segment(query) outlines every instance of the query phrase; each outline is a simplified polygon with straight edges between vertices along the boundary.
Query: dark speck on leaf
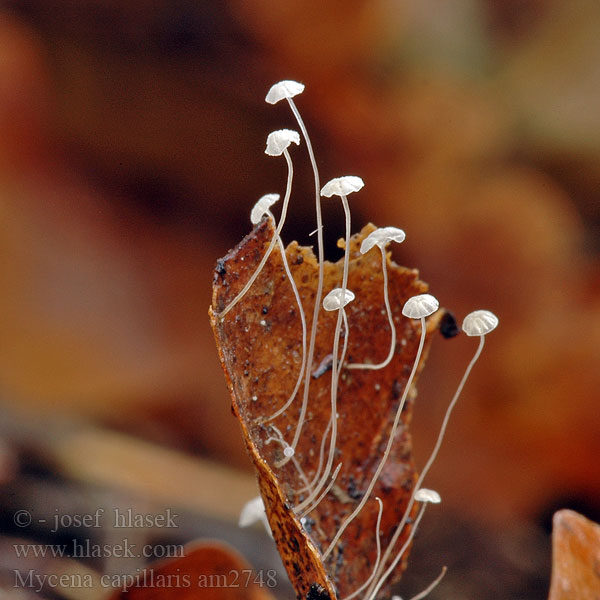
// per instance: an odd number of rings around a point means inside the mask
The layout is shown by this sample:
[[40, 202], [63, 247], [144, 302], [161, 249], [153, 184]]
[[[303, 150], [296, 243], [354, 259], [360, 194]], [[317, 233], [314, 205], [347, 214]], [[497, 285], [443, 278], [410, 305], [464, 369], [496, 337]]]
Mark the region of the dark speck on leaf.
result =
[[310, 588], [306, 596], [306, 600], [330, 600], [330, 596], [322, 586], [316, 583], [313, 583]]
[[354, 477], [350, 476], [347, 487], [347, 493], [352, 499], [356, 500], [362, 498], [363, 494], [359, 489], [358, 491], [356, 487], [356, 483]]
[[222, 276], [226, 274], [226, 270], [225, 263], [224, 259], [220, 258], [222, 259], [218, 259], [216, 265], [215, 269], [216, 273]]
[[440, 323], [439, 327], [440, 331], [443, 337], [447, 339], [452, 338], [458, 335], [460, 331], [460, 329], [453, 314], [447, 310], [443, 316]]
[[269, 309], [268, 308], [267, 306], [263, 306], [262, 310], [262, 314], [267, 314]]
[[401, 397], [402, 391], [402, 387], [399, 381], [395, 379], [392, 388], [392, 394], [394, 399], [398, 399]]

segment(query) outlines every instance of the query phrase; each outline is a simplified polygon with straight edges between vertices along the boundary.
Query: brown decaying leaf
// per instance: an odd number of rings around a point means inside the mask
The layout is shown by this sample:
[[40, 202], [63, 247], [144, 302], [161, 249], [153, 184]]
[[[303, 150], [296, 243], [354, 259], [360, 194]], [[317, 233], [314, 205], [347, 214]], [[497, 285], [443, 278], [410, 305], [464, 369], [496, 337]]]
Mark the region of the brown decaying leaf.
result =
[[561, 510], [554, 514], [552, 541], [553, 545], [552, 576], [549, 600], [600, 600], [600, 526], [571, 510]]
[[245, 559], [232, 548], [221, 542], [205, 542], [186, 548], [186, 555], [182, 558], [159, 561], [149, 566], [139, 576], [139, 583], [112, 596], [111, 600], [275, 600], [267, 587], [276, 580], [267, 580], [268, 574], [253, 571]]
[[[378, 509], [375, 499], [370, 500], [345, 532], [324, 566], [321, 556], [347, 515], [355, 508], [372, 477], [385, 448], [398, 403], [412, 367], [420, 336], [420, 323], [403, 317], [400, 310], [408, 297], [427, 291], [427, 285], [418, 280], [418, 272], [397, 266], [388, 259], [390, 300], [398, 337], [392, 364], [381, 370], [341, 370], [338, 395], [338, 434], [333, 465], [343, 463], [334, 487], [302, 525], [292, 509], [304, 496], [296, 492], [305, 486], [291, 461], [278, 470], [273, 465], [283, 458], [282, 447], [278, 442], [266, 443], [275, 424], [289, 443], [292, 439], [300, 410], [302, 389], [288, 411], [270, 423], [262, 424], [257, 420], [269, 416], [285, 403], [294, 387], [302, 359], [302, 334], [298, 308], [278, 250], [274, 251], [250, 291], [221, 321], [217, 316], [237, 294], [254, 271], [274, 233], [270, 221], [265, 220], [217, 265], [210, 316], [233, 402], [233, 409], [240, 422], [246, 446], [254, 463], [272, 531], [289, 576], [299, 597], [314, 596], [318, 585], [330, 596], [343, 598], [361, 586], [370, 575], [376, 558], [375, 525]], [[346, 363], [381, 362], [388, 354], [391, 333], [384, 308], [381, 254], [377, 248], [362, 256], [359, 252], [360, 242], [376, 227], [369, 225], [351, 239], [348, 286], [357, 296], [346, 308], [350, 325]], [[371, 496], [383, 499], [382, 548], [388, 543], [404, 513], [416, 475], [411, 453], [410, 424], [415, 393], [409, 394], [391, 453]], [[311, 380], [307, 418], [294, 456], [309, 481], [318, 466], [320, 445], [331, 414], [330, 385], [331, 371]], [[318, 277], [318, 265], [312, 250], [291, 243], [285, 251], [305, 309], [309, 333]], [[337, 313], [321, 311], [311, 374], [331, 354]], [[324, 295], [341, 284], [342, 262], [325, 264]], [[429, 319], [425, 355], [443, 310]], [[403, 560], [391, 581], [398, 578], [404, 568]], [[400, 547], [409, 532], [408, 526], [396, 548]]]

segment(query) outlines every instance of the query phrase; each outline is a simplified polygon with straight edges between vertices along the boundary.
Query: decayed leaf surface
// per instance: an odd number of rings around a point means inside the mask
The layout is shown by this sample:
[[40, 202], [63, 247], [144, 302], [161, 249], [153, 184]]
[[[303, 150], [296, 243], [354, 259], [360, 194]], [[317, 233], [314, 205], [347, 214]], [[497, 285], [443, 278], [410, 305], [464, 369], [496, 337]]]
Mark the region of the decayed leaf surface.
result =
[[[370, 481], [385, 448], [398, 403], [411, 369], [420, 337], [420, 323], [401, 316], [402, 305], [410, 296], [427, 291], [426, 284], [418, 280], [418, 272], [400, 267], [388, 260], [390, 300], [398, 336], [393, 362], [382, 370], [341, 370], [338, 397], [338, 432], [334, 465], [343, 464], [333, 489], [302, 524], [291, 509], [306, 496], [300, 492], [305, 485], [291, 461], [281, 468], [274, 467], [283, 457], [281, 444], [266, 441], [275, 434], [270, 425], [275, 425], [289, 443], [292, 439], [300, 410], [302, 389], [288, 411], [270, 423], [260, 423], [285, 403], [294, 387], [302, 360], [302, 332], [298, 309], [279, 251], [274, 251], [248, 294], [221, 320], [217, 316], [237, 294], [254, 271], [274, 233], [270, 221], [265, 220], [218, 264], [214, 281], [211, 321], [233, 401], [233, 410], [240, 421], [245, 442], [256, 469], [267, 514], [282, 559], [298, 596], [345, 596], [358, 589], [369, 576], [376, 558], [375, 525], [379, 505], [372, 498], [345, 532], [324, 565], [320, 557], [346, 517], [352, 512]], [[357, 297], [346, 308], [350, 325], [346, 363], [382, 362], [389, 352], [390, 330], [384, 308], [381, 254], [377, 248], [362, 256], [359, 252], [360, 242], [376, 227], [369, 225], [351, 239], [348, 287]], [[321, 442], [331, 415], [330, 387], [331, 368], [320, 374], [331, 355], [337, 314], [321, 310], [313, 363], [307, 417], [294, 457], [309, 481], [318, 467]], [[381, 539], [384, 549], [404, 513], [415, 478], [409, 430], [414, 393], [405, 406], [391, 454], [371, 496], [383, 499], [384, 509], [381, 527]], [[293, 243], [285, 251], [305, 309], [309, 332], [319, 271], [313, 251]], [[342, 263], [325, 263], [324, 295], [342, 282]], [[426, 351], [432, 334], [440, 322], [438, 315], [429, 318]], [[396, 579], [405, 565], [399, 564]], [[402, 546], [408, 527], [397, 547]]]
[[275, 600], [268, 588], [276, 581], [268, 579], [268, 575], [262, 572], [255, 572], [242, 556], [232, 548], [221, 542], [204, 542], [188, 549], [185, 556], [177, 559], [159, 561], [146, 567], [139, 575], [139, 581], [131, 587], [112, 596], [110, 600]]
[[573, 511], [567, 510], [561, 510], [554, 515], [552, 541], [553, 541], [552, 576], [549, 600], [600, 600], [600, 526]]

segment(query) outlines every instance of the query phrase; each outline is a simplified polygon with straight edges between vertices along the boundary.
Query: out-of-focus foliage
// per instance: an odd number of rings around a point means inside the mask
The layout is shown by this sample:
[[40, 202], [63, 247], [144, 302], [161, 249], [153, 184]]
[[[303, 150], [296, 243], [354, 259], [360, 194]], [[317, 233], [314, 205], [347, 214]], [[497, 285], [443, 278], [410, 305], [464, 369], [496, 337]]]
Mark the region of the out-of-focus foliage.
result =
[[[0, 378], [5, 404], [56, 413], [87, 415], [164, 442], [246, 465], [207, 323], [212, 263], [249, 230], [248, 210], [260, 194], [279, 190], [283, 172], [261, 155], [268, 131], [291, 124], [287, 111], [267, 109], [261, 100], [272, 82], [289, 76], [308, 84], [301, 105], [311, 129], [324, 178], [351, 171], [366, 179], [365, 194], [354, 203], [355, 222], [401, 226], [409, 234], [396, 260], [418, 268], [437, 296], [460, 317], [479, 305], [495, 310], [504, 324], [469, 385], [432, 479], [447, 502], [490, 520], [535, 514], [564, 498], [598, 506], [600, 480], [597, 475], [600, 317], [598, 262], [598, 187], [600, 146], [598, 52], [598, 4], [592, 0], [503, 2], [459, 0], [437, 2], [232, 0], [222, 4], [185, 2], [11, 1], [0, 20], [0, 334]], [[414, 423], [418, 456], [427, 456], [450, 394], [471, 350], [466, 344], [451, 355], [433, 350]], [[311, 230], [310, 178], [299, 178], [285, 239], [306, 241]], [[326, 218], [334, 240], [339, 234], [337, 210], [329, 207]]]

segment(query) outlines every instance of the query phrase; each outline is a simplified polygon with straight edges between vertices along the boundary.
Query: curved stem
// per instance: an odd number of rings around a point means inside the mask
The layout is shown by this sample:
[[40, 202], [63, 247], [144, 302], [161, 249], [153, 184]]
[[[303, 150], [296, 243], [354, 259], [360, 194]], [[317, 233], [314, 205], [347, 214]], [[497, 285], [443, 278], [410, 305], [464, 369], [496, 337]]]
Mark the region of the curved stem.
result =
[[333, 486], [340, 470], [342, 466], [342, 463], [339, 463], [332, 475], [330, 482], [325, 489], [314, 502], [311, 506], [304, 511], [300, 516], [300, 518], [306, 517], [311, 511], [315, 509], [317, 505], [321, 502]]
[[279, 237], [286, 218], [288, 205], [291, 194], [293, 174], [293, 167], [290, 155], [286, 148], [283, 153], [288, 166], [288, 175], [285, 195], [281, 211], [280, 221], [267, 249], [257, 268], [249, 280], [243, 288], [237, 295], [221, 312], [216, 314], [219, 319], [223, 319], [226, 315], [244, 296], [253, 284], [265, 265]]
[[383, 508], [383, 504], [380, 498], [375, 497], [379, 504], [379, 509], [375, 531], [377, 552], [377, 558], [372, 572], [366, 581], [356, 590], [351, 594], [342, 600], [350, 600], [355, 597], [368, 586], [376, 575], [380, 563], [381, 555], [380, 527]]
[[424, 479], [436, 458], [442, 443], [451, 414], [461, 393], [473, 367], [479, 358], [484, 346], [485, 340], [484, 336], [480, 336], [480, 343], [474, 355], [468, 365], [449, 405], [446, 411], [438, 436], [435, 446], [425, 466], [421, 472], [414, 487], [408, 504], [402, 519], [388, 545], [384, 554], [383, 563], [387, 561], [407, 521], [413, 506], [415, 495], [422, 485]]
[[448, 567], [444, 566], [441, 571], [437, 578], [426, 588], [416, 595], [409, 600], [421, 600], [431, 593], [437, 586], [441, 581], [445, 575]]
[[324, 451], [325, 443], [329, 434], [331, 426], [331, 419], [329, 419], [328, 424], [325, 431], [321, 441], [320, 447], [319, 460], [318, 466], [311, 481], [308, 486], [295, 491], [295, 494], [299, 494], [303, 493], [307, 491], [311, 491], [319, 478], [323, 464]]
[[289, 105], [297, 121], [305, 141], [314, 176], [315, 190], [315, 204], [317, 227], [318, 265], [318, 281], [309, 341], [302, 402], [297, 425], [291, 446], [294, 450], [298, 443], [306, 416], [311, 379], [311, 374], [316, 338], [318, 320], [323, 292], [324, 270], [324, 252], [323, 229], [320, 192], [320, 180], [317, 165], [309, 136], [299, 112], [293, 100], [288, 98]]
[[378, 370], [387, 366], [391, 361], [393, 357], [396, 345], [396, 331], [390, 304], [389, 299], [388, 284], [387, 261], [386, 252], [384, 247], [380, 247], [382, 255], [382, 266], [384, 290], [384, 301], [391, 331], [390, 349], [387, 358], [382, 362], [377, 364], [357, 363], [349, 364], [344, 368], [351, 369], [363, 369]]
[[[307, 490], [312, 491], [313, 487], [318, 479], [321, 471], [324, 453], [324, 445], [334, 420], [332, 415], [329, 420], [321, 442], [320, 449], [318, 469], [316, 470], [315, 474], [308, 487], [298, 491], [297, 493]], [[338, 362], [339, 365], [343, 364], [344, 359], [346, 354], [349, 334], [349, 328], [347, 316], [343, 307], [341, 310], [343, 315], [344, 331], [344, 341], [342, 353]], [[303, 501], [298, 508], [301, 509], [307, 501]], [[311, 511], [305, 511], [306, 514]], [[316, 506], [317, 502], [313, 507]]]
[[342, 314], [344, 330], [344, 339], [342, 351], [340, 358], [338, 362], [338, 369], [341, 369], [341, 364], [342, 366], [347, 351], [349, 334], [349, 326], [348, 322], [347, 315], [344, 308], [341, 309]]
[[[269, 436], [265, 441], [265, 444], [270, 444], [271, 440], [280, 443], [284, 449], [289, 447], [282, 434], [280, 430], [276, 426], [272, 425], [269, 427], [276, 433], [278, 437]], [[306, 476], [297, 458], [292, 455], [290, 458], [291, 459], [303, 482], [306, 486], [310, 485]]]
[[[343, 307], [338, 310], [338, 314], [335, 332], [334, 331], [331, 389], [331, 420], [332, 422], [329, 455], [323, 475], [313, 491], [295, 510], [300, 511], [310, 504], [314, 498], [318, 495], [325, 484], [331, 472], [332, 465], [335, 452], [335, 446], [337, 435], [337, 398], [339, 374], [338, 361], [339, 341], [343, 317]], [[345, 246], [341, 292], [341, 299], [345, 298], [349, 267], [349, 254], [351, 223], [351, 216], [347, 200], [345, 195], [341, 195], [342, 202], [345, 214], [346, 231]]]
[[303, 308], [298, 290], [290, 270], [283, 242], [279, 236], [278, 242], [281, 253], [285, 271], [292, 287], [295, 298], [299, 308], [302, 328], [302, 360], [299, 374], [294, 388], [287, 402], [279, 409], [269, 417], [257, 419], [257, 422], [261, 422], [265, 423], [274, 419], [284, 413], [291, 404], [295, 398], [302, 382], [306, 365], [306, 346], [307, 330], [305, 314]]
[[426, 338], [426, 329], [425, 318], [421, 318], [421, 333], [420, 342], [410, 375], [402, 395], [384, 453], [367, 489], [364, 494], [360, 502], [355, 509], [343, 523], [327, 549], [323, 555], [323, 560], [325, 560], [331, 552], [345, 530], [351, 522], [360, 512], [368, 500], [389, 456], [401, 415], [404, 406], [415, 375], [416, 373]]
[[[410, 544], [414, 536], [425, 511], [427, 503], [423, 503], [409, 535], [407, 539], [395, 558], [379, 580], [373, 590], [368, 597], [368, 600], [374, 600], [379, 590], [385, 581], [394, 570]], [[385, 565], [385, 562], [381, 563]]]

